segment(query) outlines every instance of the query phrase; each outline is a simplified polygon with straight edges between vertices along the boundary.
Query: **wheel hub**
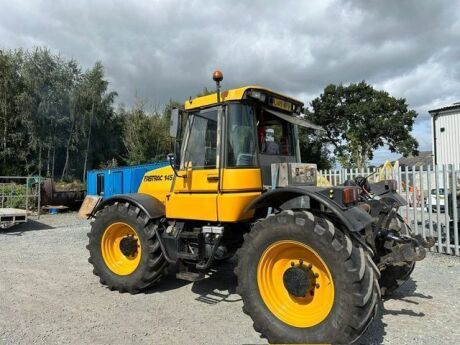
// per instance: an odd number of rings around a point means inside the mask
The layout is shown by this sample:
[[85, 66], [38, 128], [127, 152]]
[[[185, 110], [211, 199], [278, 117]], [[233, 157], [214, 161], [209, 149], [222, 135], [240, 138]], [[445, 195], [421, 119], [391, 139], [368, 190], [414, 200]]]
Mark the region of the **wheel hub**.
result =
[[296, 297], [306, 297], [307, 293], [314, 294], [314, 290], [316, 286], [316, 279], [315, 274], [311, 271], [312, 264], [304, 265], [302, 260], [299, 260], [299, 264], [297, 265], [293, 262], [291, 262], [291, 267], [286, 270], [283, 275], [283, 282], [286, 289], [290, 294]]
[[320, 255], [306, 244], [292, 240], [282, 240], [273, 243], [262, 253], [257, 268], [257, 282], [260, 295], [264, 303], [272, 314], [283, 322], [292, 326], [301, 328], [312, 327], [323, 321], [331, 312], [334, 301], [334, 285], [331, 273]]
[[124, 255], [128, 257], [130, 256], [134, 256], [137, 251], [138, 247], [138, 241], [132, 235], [128, 235], [121, 239], [120, 244], [120, 250], [123, 254]]

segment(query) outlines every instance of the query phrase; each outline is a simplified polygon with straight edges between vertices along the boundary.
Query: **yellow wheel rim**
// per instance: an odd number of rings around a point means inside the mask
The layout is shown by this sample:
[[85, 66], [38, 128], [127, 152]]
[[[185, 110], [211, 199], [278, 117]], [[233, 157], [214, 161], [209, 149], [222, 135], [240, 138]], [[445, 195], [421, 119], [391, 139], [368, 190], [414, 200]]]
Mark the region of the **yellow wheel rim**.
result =
[[[134, 272], [138, 266], [141, 258], [142, 250], [137, 232], [129, 225], [123, 222], [117, 222], [110, 225], [106, 228], [102, 237], [101, 246], [101, 250], [103, 259], [108, 268], [114, 273], [120, 275], [128, 275]], [[120, 245], [123, 239], [126, 243], [126, 241], [127, 238], [136, 248], [130, 249], [130, 254], [126, 255], [122, 252]]]
[[[275, 242], [265, 250], [260, 259], [257, 270], [257, 278], [260, 295], [265, 304], [274, 315], [283, 322], [292, 326], [301, 328], [312, 327], [322, 322], [329, 314], [332, 308], [334, 300], [334, 286], [332, 276], [327, 266], [320, 256], [310, 247], [300, 242], [287, 240]], [[283, 278], [285, 272], [294, 265], [298, 266], [300, 263], [302, 267], [309, 267], [314, 277], [314, 287], [303, 297], [297, 297], [289, 293], [284, 283]]]

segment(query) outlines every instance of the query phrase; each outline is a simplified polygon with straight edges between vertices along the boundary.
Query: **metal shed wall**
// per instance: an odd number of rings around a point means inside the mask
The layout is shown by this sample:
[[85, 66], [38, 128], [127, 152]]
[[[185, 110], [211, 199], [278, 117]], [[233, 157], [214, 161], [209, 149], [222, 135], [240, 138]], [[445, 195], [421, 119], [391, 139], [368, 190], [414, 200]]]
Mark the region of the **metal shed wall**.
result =
[[[101, 195], [104, 199], [116, 194], [124, 194], [137, 192], [140, 184], [145, 173], [148, 171], [154, 170], [168, 165], [168, 161], [157, 162], [143, 165], [119, 167], [108, 169], [92, 170], [87, 172], [87, 195]], [[100, 189], [98, 192], [98, 175], [102, 184]]]
[[460, 164], [460, 108], [456, 109], [439, 111], [438, 115], [435, 115], [433, 133], [433, 153], [436, 155], [434, 164]]

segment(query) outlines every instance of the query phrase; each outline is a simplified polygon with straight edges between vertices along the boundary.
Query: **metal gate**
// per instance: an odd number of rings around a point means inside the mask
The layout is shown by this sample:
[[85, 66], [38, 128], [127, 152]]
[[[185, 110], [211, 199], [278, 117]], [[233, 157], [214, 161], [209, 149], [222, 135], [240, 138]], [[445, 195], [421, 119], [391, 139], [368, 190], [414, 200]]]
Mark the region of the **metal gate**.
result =
[[41, 178], [37, 176], [22, 177], [20, 176], [0, 176], [0, 227], [7, 227], [20, 222], [26, 222], [31, 215], [39, 219], [41, 199], [40, 190]]
[[436, 238], [436, 244], [432, 251], [460, 256], [459, 239], [460, 189], [460, 165], [449, 164], [449, 165], [400, 167], [388, 167], [372, 169], [350, 169], [322, 170], [318, 172], [320, 185], [338, 185], [359, 175], [364, 176], [370, 175], [369, 182], [376, 182], [383, 179], [393, 179], [398, 181], [398, 192], [407, 202], [407, 206], [400, 209], [400, 213], [406, 220], [416, 234], [420, 234], [424, 237], [431, 236]]

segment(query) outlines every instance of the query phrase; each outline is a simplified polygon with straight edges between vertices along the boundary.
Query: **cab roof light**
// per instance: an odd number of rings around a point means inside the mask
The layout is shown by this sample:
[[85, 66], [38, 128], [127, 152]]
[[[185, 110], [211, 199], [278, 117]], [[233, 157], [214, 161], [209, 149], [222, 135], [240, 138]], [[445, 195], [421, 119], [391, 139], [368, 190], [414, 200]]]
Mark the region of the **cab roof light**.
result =
[[253, 98], [257, 99], [262, 102], [265, 102], [266, 100], [266, 94], [263, 93], [259, 91], [255, 90], [251, 90], [248, 95]]

